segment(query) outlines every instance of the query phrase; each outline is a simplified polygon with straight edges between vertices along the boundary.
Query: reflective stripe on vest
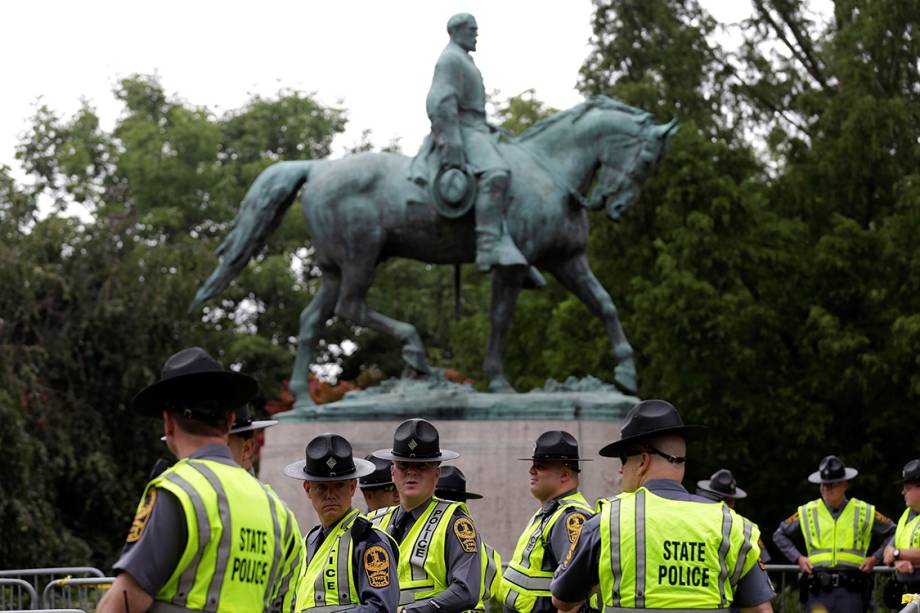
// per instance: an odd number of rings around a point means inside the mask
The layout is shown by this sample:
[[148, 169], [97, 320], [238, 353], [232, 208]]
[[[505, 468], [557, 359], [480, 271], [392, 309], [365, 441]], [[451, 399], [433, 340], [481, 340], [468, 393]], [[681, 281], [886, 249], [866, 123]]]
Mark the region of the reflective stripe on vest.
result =
[[823, 567], [858, 567], [864, 560], [870, 543], [875, 514], [873, 505], [854, 498], [849, 500], [835, 521], [822, 499], [813, 500], [799, 507], [800, 524], [806, 547], [808, 559], [813, 565]]
[[538, 598], [551, 598], [550, 585], [555, 569], [544, 570], [543, 565], [546, 548], [552, 530], [558, 521], [571, 509], [578, 509], [590, 518], [595, 511], [581, 493], [577, 491], [558, 499], [558, 507], [549, 514], [544, 514], [541, 507], [531, 518], [526, 529], [520, 536], [511, 559], [503, 574], [499, 598], [507, 608], [522, 613], [530, 613], [536, 605]]
[[[447, 586], [447, 571], [445, 551], [447, 529], [454, 514], [459, 509], [468, 513], [465, 503], [445, 501], [434, 496], [399, 545], [398, 573], [400, 588], [400, 606], [425, 601], [444, 591]], [[384, 530], [392, 535], [392, 520], [398, 507], [388, 507], [369, 516], [374, 526]]]
[[305, 565], [300, 578], [297, 601], [297, 609], [321, 612], [343, 610], [356, 607], [360, 602], [354, 583], [352, 526], [359, 513], [355, 508], [336, 524]]
[[723, 610], [731, 604], [737, 582], [756, 562], [761, 552], [755, 544], [760, 532], [755, 525], [736, 514], [723, 503], [715, 504], [661, 498], [643, 487], [634, 493], [621, 496], [600, 505], [600, 553], [599, 570], [600, 594], [606, 611], [633, 609], [686, 609]]
[[911, 510], [908, 506], [899, 519], [896, 529], [894, 543], [895, 548], [899, 549], [916, 548], [920, 547], [920, 513], [908, 522], [908, 517]]
[[290, 519], [287, 513], [279, 515], [283, 504], [244, 469], [210, 460], [183, 459], [147, 485], [166, 490], [177, 498], [184, 513], [187, 527], [187, 540], [176, 568], [154, 599], [180, 609], [196, 611], [264, 610], [274, 595], [279, 593], [279, 582], [284, 574], [283, 561], [277, 541], [283, 526], [290, 530]]
[[475, 608], [469, 611], [484, 611], [486, 602], [490, 601], [493, 597], [498, 598], [501, 581], [501, 576], [500, 572], [502, 565], [500, 554], [492, 547], [486, 543], [482, 543], [481, 558], [481, 575], [480, 598]]

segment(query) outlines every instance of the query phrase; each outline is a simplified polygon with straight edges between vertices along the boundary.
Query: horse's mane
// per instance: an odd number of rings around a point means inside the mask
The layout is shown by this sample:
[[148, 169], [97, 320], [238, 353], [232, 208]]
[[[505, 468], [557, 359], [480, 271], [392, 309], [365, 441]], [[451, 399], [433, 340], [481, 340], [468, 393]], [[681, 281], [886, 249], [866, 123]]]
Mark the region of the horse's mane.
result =
[[636, 121], [641, 124], [647, 121], [652, 117], [649, 113], [628, 105], [619, 100], [602, 95], [595, 95], [569, 109], [558, 112], [547, 118], [540, 120], [520, 135], [513, 139], [520, 143], [531, 139], [541, 134], [550, 128], [564, 121], [576, 122], [589, 111], [594, 109], [613, 110], [636, 116]]

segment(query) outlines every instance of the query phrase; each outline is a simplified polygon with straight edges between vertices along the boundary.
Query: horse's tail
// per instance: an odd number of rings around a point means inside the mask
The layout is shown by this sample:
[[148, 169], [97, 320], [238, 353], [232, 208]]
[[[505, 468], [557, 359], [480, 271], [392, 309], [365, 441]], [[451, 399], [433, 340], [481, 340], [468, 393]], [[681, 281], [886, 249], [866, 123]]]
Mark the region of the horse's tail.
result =
[[265, 245], [269, 236], [278, 226], [303, 185], [307, 180], [314, 161], [285, 161], [271, 165], [258, 176], [249, 189], [232, 224], [230, 231], [218, 248], [219, 264], [207, 280], [199, 289], [190, 307], [194, 309], [224, 290], [242, 270], [253, 255], [257, 254]]

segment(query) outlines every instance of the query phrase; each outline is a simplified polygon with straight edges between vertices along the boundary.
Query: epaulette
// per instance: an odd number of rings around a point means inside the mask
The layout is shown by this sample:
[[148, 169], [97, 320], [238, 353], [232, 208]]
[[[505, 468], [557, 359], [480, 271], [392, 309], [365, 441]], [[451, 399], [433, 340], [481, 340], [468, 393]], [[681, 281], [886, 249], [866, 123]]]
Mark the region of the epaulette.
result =
[[352, 524], [350, 531], [353, 537], [357, 540], [362, 540], [368, 536], [373, 529], [373, 525], [371, 521], [364, 517], [359, 515]]

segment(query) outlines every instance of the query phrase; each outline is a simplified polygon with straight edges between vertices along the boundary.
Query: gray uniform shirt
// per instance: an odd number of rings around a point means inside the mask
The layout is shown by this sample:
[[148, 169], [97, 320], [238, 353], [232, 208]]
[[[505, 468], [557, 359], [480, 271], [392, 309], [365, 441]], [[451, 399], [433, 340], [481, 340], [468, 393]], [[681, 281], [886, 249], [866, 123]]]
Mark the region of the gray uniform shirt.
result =
[[[446, 581], [449, 587], [426, 603], [406, 606], [406, 611], [419, 612], [458, 613], [475, 608], [478, 603], [481, 584], [481, 557], [482, 543], [477, 530], [475, 538], [476, 551], [465, 551], [455, 529], [457, 522], [464, 518], [472, 523], [471, 517], [459, 510], [454, 513], [447, 530], [445, 550], [447, 573]], [[430, 503], [430, 499], [408, 513], [402, 537], [409, 533], [415, 523]], [[406, 512], [398, 506], [387, 529], [391, 536]]]
[[[801, 521], [797, 513], [780, 523], [773, 535], [773, 541], [784, 556], [793, 563], [797, 563], [798, 558], [804, 555], [796, 544], [801, 544], [804, 550], [804, 539], [801, 528]], [[873, 551], [873, 544], [876, 548], [873, 554], [880, 563], [883, 559], [884, 548], [890, 538], [894, 533], [896, 525], [888, 518], [876, 511], [873, 524], [871, 541], [868, 550]], [[833, 510], [822, 498], [822, 502], [835, 520], [841, 515], [849, 499], [845, 499], [839, 508]]]
[[[599, 567], [601, 546], [600, 527], [600, 516], [596, 515], [586, 522], [567, 565], [558, 567], [552, 583], [551, 591], [556, 598], [566, 602], [577, 602], [585, 599], [592, 588], [599, 583]], [[735, 589], [733, 607], [752, 607], [772, 599], [774, 592], [766, 572], [759, 564], [755, 564], [741, 579]], [[691, 494], [679, 483], [672, 480], [657, 479], [646, 482], [643, 486], [654, 494], [671, 500], [700, 502], [715, 504], [712, 500]]]
[[[155, 597], [166, 583], [179, 562], [182, 552], [187, 540], [187, 530], [184, 513], [177, 498], [167, 490], [158, 489], [150, 517], [139, 539], [133, 542], [127, 542], [113, 568], [114, 575], [127, 572], [149, 596]], [[206, 446], [192, 452], [188, 457], [192, 459], [210, 460], [231, 466], [238, 466], [233, 459], [228, 446], [215, 444]]]
[[[570, 508], [557, 520], [550, 532], [548, 541], [545, 546], [545, 550], [541, 570], [550, 571], [555, 571], [568, 552], [575, 535], [570, 536], [568, 527], [569, 518], [575, 517], [581, 527], [594, 515], [580, 508]], [[559, 508], [561, 498], [572, 495], [577, 492], [576, 488], [546, 502], [540, 510], [539, 519], [548, 518]], [[557, 609], [552, 604], [551, 597], [539, 597], [534, 606], [533, 613], [554, 613]], [[528, 524], [528, 533], [531, 528]]]
[[[396, 611], [399, 602], [398, 563], [398, 551], [395, 556], [389, 539], [376, 530], [369, 528], [362, 538], [354, 538], [352, 566], [354, 573], [352, 580], [362, 605], [348, 610], [354, 613], [371, 613]], [[366, 568], [365, 554], [371, 546], [378, 546], [384, 549], [388, 557], [389, 573], [387, 585], [383, 587], [372, 587], [370, 580], [371, 571]], [[317, 525], [306, 537], [307, 565], [312, 560], [316, 552], [332, 531], [334, 527], [326, 528]]]

